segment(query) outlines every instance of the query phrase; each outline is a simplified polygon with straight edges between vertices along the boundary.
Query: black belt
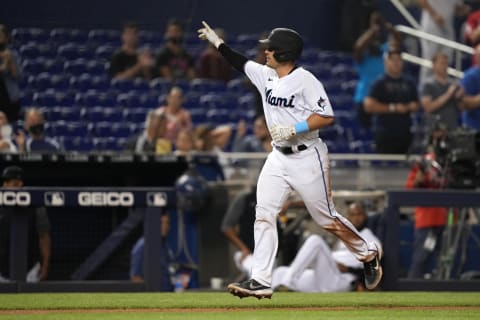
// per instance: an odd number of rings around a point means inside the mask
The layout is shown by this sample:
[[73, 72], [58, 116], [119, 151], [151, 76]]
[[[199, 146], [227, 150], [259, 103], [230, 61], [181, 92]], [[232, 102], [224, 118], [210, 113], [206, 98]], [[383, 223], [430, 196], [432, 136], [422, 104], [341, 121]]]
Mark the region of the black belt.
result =
[[[308, 148], [306, 145], [302, 144], [295, 147], [289, 146], [287, 147], [275, 146], [276, 149], [286, 155], [292, 154], [295, 153], [306, 150]], [[299, 151], [296, 151], [297, 150]]]

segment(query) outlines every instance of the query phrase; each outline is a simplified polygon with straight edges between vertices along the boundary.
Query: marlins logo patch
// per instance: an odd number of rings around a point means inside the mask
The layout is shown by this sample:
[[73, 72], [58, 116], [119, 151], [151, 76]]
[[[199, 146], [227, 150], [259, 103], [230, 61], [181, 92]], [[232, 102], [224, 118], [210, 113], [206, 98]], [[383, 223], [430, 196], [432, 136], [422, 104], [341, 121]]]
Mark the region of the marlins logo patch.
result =
[[326, 103], [326, 99], [325, 99], [321, 97], [320, 98], [317, 102], [317, 104], [321, 109], [322, 107], [322, 111], [325, 111]]

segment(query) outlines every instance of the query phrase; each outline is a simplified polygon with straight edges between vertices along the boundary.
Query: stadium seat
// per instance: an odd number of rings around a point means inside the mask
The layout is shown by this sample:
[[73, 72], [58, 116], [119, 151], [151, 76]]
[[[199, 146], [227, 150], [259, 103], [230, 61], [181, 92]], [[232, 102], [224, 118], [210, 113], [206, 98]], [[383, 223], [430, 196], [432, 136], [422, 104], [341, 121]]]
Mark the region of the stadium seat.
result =
[[69, 122], [63, 120], [55, 122], [51, 122], [49, 123], [52, 128], [52, 131], [55, 136], [72, 137], [84, 137], [88, 136], [90, 131], [89, 127], [86, 123], [80, 122]]
[[118, 124], [113, 124], [109, 122], [100, 122], [95, 125], [94, 132], [97, 137], [108, 137], [127, 138], [132, 135], [132, 126], [129, 124], [124, 124], [116, 123]]
[[20, 56], [24, 59], [33, 59], [44, 58], [48, 59], [55, 58], [56, 54], [56, 50], [51, 46], [49, 44], [45, 44], [27, 43], [28, 44], [21, 45], [19, 49]]
[[151, 91], [153, 91], [159, 94], [166, 93], [167, 93], [171, 86], [172, 86], [172, 82], [170, 80], [162, 78], [157, 78], [150, 81], [149, 84]]
[[29, 43], [27, 42], [45, 43], [48, 39], [49, 37], [47, 32], [45, 30], [38, 28], [16, 28], [12, 30], [11, 35], [15, 43]]
[[162, 34], [156, 31], [145, 30], [141, 30], [139, 33], [139, 39], [141, 44], [143, 44], [147, 43], [152, 45], [156, 47], [159, 47], [164, 44], [164, 39]]
[[218, 125], [230, 123], [235, 121], [235, 118], [231, 110], [227, 109], [211, 109], [207, 111], [207, 121]]
[[227, 88], [228, 92], [237, 93], [243, 93], [251, 91], [248, 88], [248, 80], [247, 80], [244, 78], [236, 78], [231, 80], [227, 83]]
[[108, 45], [101, 45], [103, 46], [99, 46], [95, 51], [95, 58], [98, 59], [106, 61], [110, 61], [115, 51], [119, 49], [119, 47], [118, 46]]
[[208, 122], [207, 121], [207, 119], [206, 110], [202, 108], [195, 108], [189, 110], [193, 124], [196, 125], [204, 123]]
[[83, 59], [90, 60], [94, 58], [94, 54], [90, 48], [88, 46], [69, 43], [69, 44], [60, 45], [57, 50], [57, 52], [58, 56], [66, 59], [67, 60]]
[[87, 137], [63, 137], [62, 140], [63, 145], [66, 151], [85, 152], [91, 152], [95, 150], [95, 147], [91, 138]]
[[98, 107], [88, 108], [85, 109], [85, 117], [91, 122], [99, 123], [100, 122], [111, 122], [109, 123], [118, 122], [123, 120], [123, 114], [121, 110], [117, 108], [108, 108], [101, 106]]
[[137, 108], [135, 109], [126, 109], [123, 114], [124, 118], [124, 122], [125, 121], [137, 124], [144, 123], [148, 112], [151, 109], [145, 108]]
[[109, 107], [113, 107], [117, 106], [117, 95], [113, 93], [93, 90], [89, 90], [86, 92], [78, 95], [77, 98], [78, 103], [88, 108], [91, 108], [96, 106]]
[[96, 46], [103, 45], [107, 44], [120, 47], [121, 43], [121, 31], [117, 30], [105, 29], [93, 29], [88, 32], [88, 44]]
[[41, 72], [37, 77], [33, 77], [29, 78], [29, 86], [33, 88], [38, 91], [44, 91], [50, 89], [65, 91], [70, 87], [70, 79], [68, 76], [60, 74], [53, 74], [46, 72]]
[[212, 92], [220, 93], [226, 91], [226, 86], [225, 82], [221, 80], [205, 79], [194, 79], [190, 81], [190, 86], [189, 90], [207, 93]]
[[38, 92], [33, 95], [33, 102], [37, 105], [41, 107], [54, 107], [58, 106], [67, 107], [71, 107], [75, 105], [75, 94], [67, 92], [59, 92], [51, 90], [44, 92]]
[[93, 138], [92, 140], [96, 151], [119, 151], [124, 150], [127, 139], [123, 138], [111, 137], [101, 137], [99, 138]]
[[135, 88], [134, 81], [129, 79], [112, 79], [111, 82], [111, 87], [116, 90], [123, 93], [134, 90]]
[[56, 122], [57, 121], [76, 122], [81, 121], [81, 108], [75, 107], [66, 107], [62, 106], [62, 107], [58, 106], [60, 107], [54, 107], [50, 109], [47, 110], [45, 115], [47, 120], [50, 121]]
[[259, 35], [257, 34], [240, 34], [236, 37], [236, 41], [239, 46], [249, 49], [254, 48], [258, 46]]
[[64, 72], [71, 75], [76, 76], [86, 73], [87, 73], [87, 69], [86, 64], [87, 64], [87, 60], [83, 59], [76, 59], [78, 60], [74, 60], [66, 61], [64, 65]]
[[151, 109], [159, 106], [158, 101], [158, 97], [146, 94], [139, 94], [133, 91], [123, 94], [119, 94], [117, 98], [117, 103], [121, 106], [128, 109], [143, 108], [147, 108]]
[[78, 29], [60, 28], [55, 28], [50, 31], [50, 40], [57, 44], [73, 43], [83, 45], [81, 44], [86, 44], [88, 38], [88, 34], [86, 31]]
[[106, 76], [108, 75], [108, 71], [109, 63], [102, 60], [92, 60], [87, 62], [86, 67], [86, 72], [90, 74], [90, 75], [99, 76]]
[[22, 69], [25, 75], [36, 75], [42, 72], [46, 72], [44, 59], [38, 58], [40, 59], [25, 59], [22, 63]]
[[72, 89], [85, 92], [89, 90], [107, 91], [110, 87], [110, 81], [108, 77], [104, 76], [92, 76], [89, 74], [83, 74], [77, 77], [71, 78], [70, 84]]

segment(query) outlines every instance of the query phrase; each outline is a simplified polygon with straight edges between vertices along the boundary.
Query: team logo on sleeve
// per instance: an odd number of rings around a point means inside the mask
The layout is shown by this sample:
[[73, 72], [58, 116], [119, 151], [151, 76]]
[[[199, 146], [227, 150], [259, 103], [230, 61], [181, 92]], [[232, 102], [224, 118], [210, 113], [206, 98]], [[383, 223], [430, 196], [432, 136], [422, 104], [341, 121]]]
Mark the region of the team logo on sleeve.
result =
[[323, 110], [321, 111], [325, 111], [326, 106], [327, 106], [326, 104], [327, 100], [321, 97], [320, 98], [317, 102], [317, 105]]

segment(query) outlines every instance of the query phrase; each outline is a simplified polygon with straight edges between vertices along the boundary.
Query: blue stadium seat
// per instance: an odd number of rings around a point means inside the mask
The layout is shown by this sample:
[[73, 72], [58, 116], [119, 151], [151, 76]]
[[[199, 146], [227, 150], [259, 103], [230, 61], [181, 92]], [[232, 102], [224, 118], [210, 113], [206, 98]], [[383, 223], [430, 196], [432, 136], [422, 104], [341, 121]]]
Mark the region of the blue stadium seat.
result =
[[160, 47], [164, 43], [164, 39], [163, 34], [160, 33], [156, 31], [145, 30], [141, 30], [139, 33], [139, 39], [141, 44], [149, 43], [156, 47]]
[[95, 150], [100, 151], [120, 151], [124, 149], [127, 139], [123, 138], [111, 137], [100, 137], [98, 138], [93, 138], [93, 143], [95, 147]]
[[314, 48], [309, 48], [311, 49], [304, 49], [302, 53], [301, 57], [299, 60], [299, 64], [303, 64], [305, 63], [309, 64], [313, 64], [317, 62], [318, 60], [318, 56], [319, 50]]
[[95, 125], [94, 132], [97, 137], [109, 137], [126, 138], [132, 135], [132, 126], [129, 124], [123, 124], [119, 123], [113, 124], [109, 122], [100, 122]]
[[208, 93], [209, 92], [214, 92], [218, 93], [227, 91], [226, 90], [226, 86], [225, 82], [221, 80], [207, 79], [198, 79], [198, 78], [190, 81], [190, 86], [189, 90]]
[[48, 59], [55, 58], [56, 54], [56, 51], [54, 47], [49, 45], [50, 44], [46, 44], [26, 43], [28, 44], [21, 45], [19, 50], [20, 56], [21, 54], [22, 59], [29, 59], [46, 58]]
[[70, 77], [60, 74], [53, 74], [46, 72], [41, 72], [37, 77], [33, 77], [29, 78], [29, 86], [34, 89], [40, 91], [44, 91], [50, 89], [65, 91], [70, 87]]
[[191, 116], [192, 122], [196, 125], [200, 124], [205, 123], [209, 120], [207, 120], [206, 110], [202, 108], [195, 108], [189, 110]]
[[26, 107], [33, 106], [33, 97], [34, 93], [31, 91], [23, 89], [21, 93], [21, 97], [20, 100], [22, 108]]
[[244, 78], [237, 78], [230, 80], [227, 84], [227, 88], [228, 92], [239, 93], [245, 93], [250, 91], [247, 86], [248, 85], [248, 81]]
[[22, 69], [25, 75], [36, 75], [42, 72], [46, 72], [44, 59], [39, 58], [41, 59], [25, 59], [22, 63]]
[[234, 117], [232, 112], [228, 109], [212, 109], [207, 111], [207, 121], [212, 123], [219, 124], [225, 124], [230, 123], [235, 121], [235, 117]]
[[117, 30], [105, 29], [93, 29], [88, 32], [88, 43], [95, 46], [108, 44], [111, 45], [116, 46], [120, 46], [121, 44], [121, 31]]
[[126, 92], [131, 91], [135, 89], [135, 85], [133, 80], [129, 79], [112, 79], [111, 82], [111, 87], [116, 90], [120, 92]]
[[109, 63], [102, 60], [92, 60], [87, 62], [86, 67], [87, 68], [86, 72], [92, 75], [99, 76], [104, 76], [108, 75], [108, 69]]
[[86, 64], [87, 64], [87, 60], [83, 59], [79, 59], [75, 60], [70, 60], [65, 62], [64, 67], [64, 72], [71, 75], [76, 76], [86, 73], [87, 73], [87, 69]]
[[257, 104], [256, 96], [252, 93], [248, 94], [242, 95], [238, 98], [236, 109], [239, 110], [256, 110]]
[[199, 107], [199, 101], [202, 94], [197, 92], [192, 91], [188, 91], [184, 96], [184, 98], [183, 107], [187, 109], [191, 109]]
[[48, 59], [44, 60], [44, 65], [45, 71], [50, 73], [53, 74], [59, 74], [63, 73], [64, 63], [65, 60], [62, 58], [58, 58], [58, 57], [54, 59]]
[[167, 93], [171, 86], [172, 86], [172, 82], [170, 80], [162, 78], [157, 78], [152, 80], [151, 80], [149, 84], [151, 91], [154, 91], [158, 93], [158, 94]]
[[88, 34], [86, 31], [78, 29], [60, 28], [56, 28], [51, 30], [50, 35], [50, 40], [58, 44], [72, 43], [79, 44], [85, 44], [88, 38]]
[[350, 143], [350, 148], [351, 152], [356, 153], [375, 153], [375, 146], [373, 141], [366, 141], [358, 140]]
[[16, 28], [12, 30], [11, 35], [15, 43], [25, 43], [29, 42], [44, 43], [48, 40], [48, 34], [45, 30], [38, 28]]
[[45, 91], [47, 92], [38, 92], [34, 94], [33, 98], [33, 102], [37, 105], [41, 107], [53, 107], [58, 106], [67, 107], [71, 107], [75, 105], [75, 94], [67, 92]]
[[126, 109], [124, 112], [124, 119], [125, 121], [133, 123], [138, 124], [144, 123], [149, 110], [151, 110], [147, 108], [138, 108], [134, 109]]
[[58, 106], [60, 107], [54, 107], [50, 109], [49, 109], [45, 112], [45, 116], [48, 121], [52, 121], [54, 122], [59, 121], [76, 122], [81, 121], [81, 108], [75, 107], [64, 107]]
[[106, 76], [92, 76], [89, 74], [83, 74], [77, 77], [71, 78], [71, 87], [72, 89], [85, 92], [89, 90], [107, 91], [110, 87], [110, 79]]
[[113, 107], [117, 106], [117, 95], [111, 92], [107, 92], [92, 90], [86, 92], [77, 96], [78, 100], [77, 100], [79, 104], [89, 108], [97, 106], [108, 107]]
[[95, 150], [95, 147], [93, 142], [91, 138], [87, 137], [62, 137], [62, 142], [66, 151], [85, 152], [91, 152]]
[[52, 128], [52, 131], [55, 136], [70, 137], [84, 137], [88, 136], [90, 131], [89, 127], [86, 123], [82, 122], [68, 122], [61, 120], [63, 121], [51, 122], [49, 123]]
[[121, 110], [117, 108], [108, 108], [100, 106], [99, 107], [87, 108], [85, 110], [85, 117], [91, 122], [99, 123], [100, 122], [110, 122], [110, 123], [122, 121], [123, 119], [123, 114]]
[[143, 108], [148, 108], [150, 109], [158, 107], [158, 97], [146, 94], [139, 94], [133, 91], [128, 92], [130, 93], [120, 94], [118, 95], [117, 100], [118, 105], [128, 109]]
[[250, 49], [258, 46], [259, 35], [257, 34], [240, 34], [236, 37], [236, 41], [239, 46]]
[[95, 58], [98, 59], [108, 61], [110, 61], [115, 51], [119, 49], [119, 47], [118, 46], [108, 45], [103, 45], [96, 48], [95, 53]]
[[83, 59], [90, 60], [94, 58], [94, 54], [90, 48], [88, 46], [69, 43], [69, 44], [60, 45], [57, 50], [57, 52], [58, 56], [66, 59], [67, 60]]

